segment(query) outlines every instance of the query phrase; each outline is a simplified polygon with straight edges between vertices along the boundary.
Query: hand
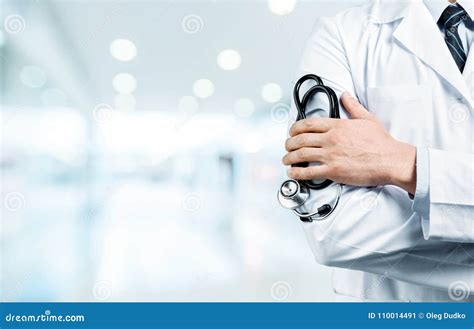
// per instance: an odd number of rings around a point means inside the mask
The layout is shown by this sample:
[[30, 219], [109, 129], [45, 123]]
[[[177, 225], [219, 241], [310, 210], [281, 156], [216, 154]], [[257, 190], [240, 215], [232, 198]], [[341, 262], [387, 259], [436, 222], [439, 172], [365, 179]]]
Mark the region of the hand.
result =
[[305, 162], [317, 162], [321, 165], [304, 168], [293, 167], [288, 170], [288, 176], [296, 180], [329, 179], [340, 183], [358, 186], [378, 186], [392, 184], [400, 187], [410, 193], [414, 194], [416, 189], [416, 147], [397, 141], [388, 133], [374, 115], [369, 112], [354, 98], [347, 92], [342, 95], [341, 100], [351, 119], [311, 118], [295, 122], [290, 130], [290, 137], [286, 142], [285, 148], [288, 152], [283, 158], [283, 164], [290, 165]]

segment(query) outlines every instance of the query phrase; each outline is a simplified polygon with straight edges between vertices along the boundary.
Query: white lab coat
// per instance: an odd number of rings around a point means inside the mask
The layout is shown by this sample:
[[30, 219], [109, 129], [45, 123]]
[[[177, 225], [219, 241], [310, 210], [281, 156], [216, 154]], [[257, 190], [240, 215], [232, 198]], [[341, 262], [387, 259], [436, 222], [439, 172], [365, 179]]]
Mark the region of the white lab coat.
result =
[[[430, 218], [423, 218], [412, 209], [413, 201], [406, 192], [395, 186], [364, 188], [345, 186], [339, 205], [329, 218], [321, 222], [303, 223], [305, 233], [317, 261], [325, 265], [335, 267], [333, 285], [337, 294], [368, 300], [437, 301], [448, 300], [472, 300], [474, 287], [474, 202], [473, 191], [474, 55], [472, 46], [463, 75], [458, 69], [432, 16], [422, 1], [396, 1], [374, 0], [360, 7], [352, 8], [330, 18], [322, 18], [318, 20], [304, 50], [298, 77], [308, 73], [317, 74], [340, 95], [345, 90], [356, 96], [362, 104], [377, 116], [395, 138], [413, 145], [429, 147], [430, 207]], [[465, 0], [465, 6], [473, 3]]]

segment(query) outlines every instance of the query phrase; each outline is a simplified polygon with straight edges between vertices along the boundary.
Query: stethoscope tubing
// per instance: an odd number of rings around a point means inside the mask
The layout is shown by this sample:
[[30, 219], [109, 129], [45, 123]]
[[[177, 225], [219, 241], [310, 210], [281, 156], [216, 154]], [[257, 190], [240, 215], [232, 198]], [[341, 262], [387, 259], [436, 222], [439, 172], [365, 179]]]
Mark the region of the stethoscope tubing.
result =
[[[307, 74], [299, 79], [295, 84], [293, 92], [294, 103], [298, 113], [296, 121], [306, 119], [306, 114], [309, 103], [317, 94], [323, 94], [327, 96], [329, 103], [329, 118], [340, 118], [339, 105], [337, 96], [333, 89], [327, 86], [325, 86], [321, 78], [313, 74]], [[299, 181], [299, 183], [308, 187], [308, 188], [318, 190], [326, 188], [334, 182], [328, 179], [318, 183], [309, 180], [303, 181]], [[316, 83], [306, 91], [302, 98], [300, 98], [300, 93], [302, 85], [308, 81], [312, 81]], [[306, 162], [293, 165], [291, 166], [302, 167], [308, 167], [309, 163]]]

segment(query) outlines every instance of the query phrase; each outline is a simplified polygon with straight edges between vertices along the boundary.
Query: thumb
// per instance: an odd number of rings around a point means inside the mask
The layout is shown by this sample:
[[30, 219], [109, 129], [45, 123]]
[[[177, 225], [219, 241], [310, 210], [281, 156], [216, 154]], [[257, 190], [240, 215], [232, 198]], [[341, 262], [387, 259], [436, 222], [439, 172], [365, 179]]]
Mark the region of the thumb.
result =
[[345, 109], [349, 114], [352, 119], [372, 119], [372, 114], [365, 109], [349, 92], [344, 92], [341, 96], [342, 105], [343, 105]]

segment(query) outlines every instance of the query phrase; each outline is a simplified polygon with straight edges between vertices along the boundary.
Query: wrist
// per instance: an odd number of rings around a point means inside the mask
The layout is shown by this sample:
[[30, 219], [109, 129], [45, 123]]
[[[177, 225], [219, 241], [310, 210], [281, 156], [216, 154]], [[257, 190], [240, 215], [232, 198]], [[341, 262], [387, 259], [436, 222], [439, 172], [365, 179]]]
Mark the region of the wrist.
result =
[[389, 184], [397, 186], [414, 195], [416, 191], [416, 147], [409, 144], [397, 141], [394, 150], [395, 151], [394, 158], [389, 165]]

